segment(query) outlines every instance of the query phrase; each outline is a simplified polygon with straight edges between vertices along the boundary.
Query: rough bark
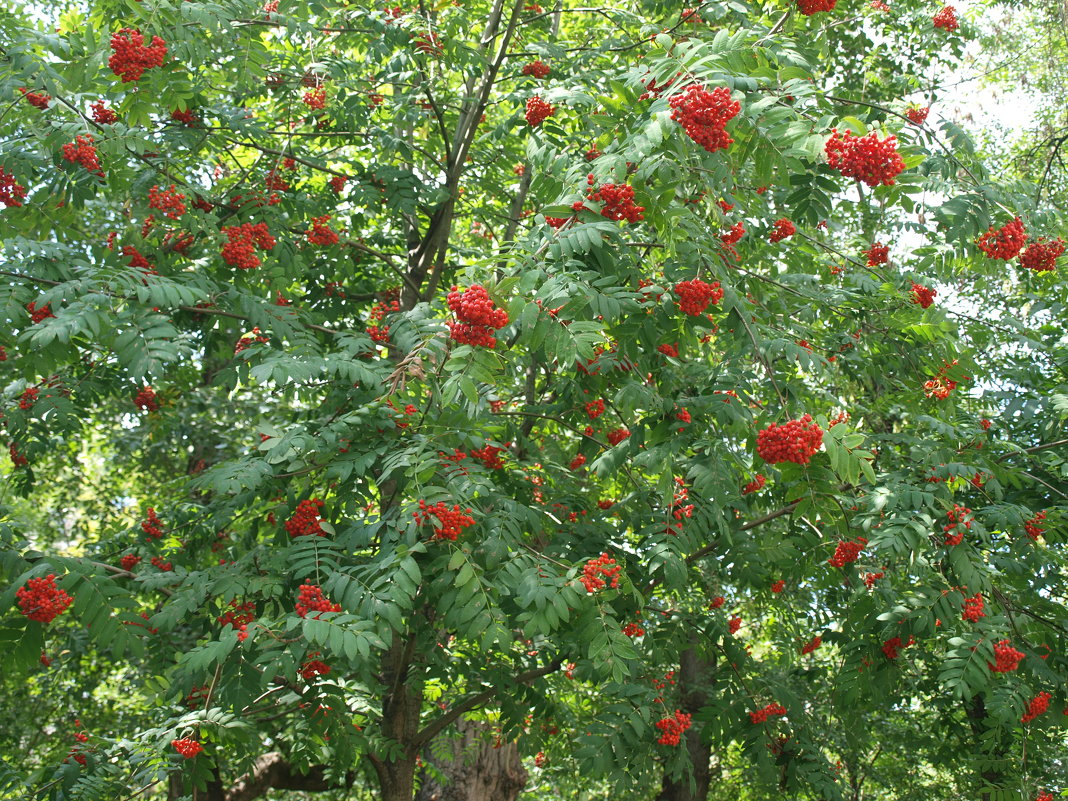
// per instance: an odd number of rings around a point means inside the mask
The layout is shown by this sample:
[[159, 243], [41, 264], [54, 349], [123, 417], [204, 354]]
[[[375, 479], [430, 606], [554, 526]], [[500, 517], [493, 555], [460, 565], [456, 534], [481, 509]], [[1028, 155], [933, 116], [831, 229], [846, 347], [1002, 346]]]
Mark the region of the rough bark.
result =
[[[683, 743], [688, 751], [693, 770], [692, 779], [688, 774], [675, 778], [665, 774], [657, 801], [706, 801], [709, 792], [711, 747], [701, 742], [701, 726], [694, 724], [683, 734]], [[697, 652], [696, 644], [684, 649], [680, 656], [680, 667], [677, 678], [679, 690], [679, 707], [684, 713], [695, 714], [707, 701], [709, 688], [713, 680], [714, 663]]]
[[433, 770], [424, 767], [420, 772], [420, 785], [415, 801], [514, 801], [527, 782], [527, 776], [515, 743], [506, 743], [496, 747], [487, 725], [460, 719], [455, 725], [455, 733], [439, 735], [439, 739], [449, 736], [447, 749], [441, 747], [441, 742], [436, 743], [432, 752], [429, 747], [423, 755], [424, 763], [430, 763]]

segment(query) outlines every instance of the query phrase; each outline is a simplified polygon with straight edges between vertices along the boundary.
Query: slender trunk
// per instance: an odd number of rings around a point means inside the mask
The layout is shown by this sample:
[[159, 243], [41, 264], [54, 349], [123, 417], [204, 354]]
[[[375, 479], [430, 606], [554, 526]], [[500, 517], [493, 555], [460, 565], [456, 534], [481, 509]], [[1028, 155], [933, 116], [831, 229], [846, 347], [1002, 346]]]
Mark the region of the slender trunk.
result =
[[[709, 794], [711, 746], [702, 742], [700, 725], [692, 725], [684, 734], [683, 742], [688, 752], [692, 766], [692, 774], [675, 778], [665, 774], [657, 801], [706, 801]], [[696, 647], [692, 645], [681, 652], [678, 678], [680, 707], [683, 712], [694, 714], [707, 702], [708, 692], [713, 681], [714, 661], [708, 659], [697, 652]]]
[[1001, 767], [1009, 746], [1001, 739], [991, 741], [988, 737], [987, 713], [985, 707], [985, 700], [981, 694], [976, 694], [966, 706], [966, 714], [973, 733], [978, 741], [986, 743], [988, 759], [983, 760], [983, 767], [979, 772], [982, 788], [979, 795], [980, 801], [992, 801], [1000, 796], [998, 790], [1003, 784], [1005, 777]]
[[[455, 725], [456, 733], [441, 733], [433, 746], [426, 749], [423, 760], [433, 767], [431, 771], [424, 767], [420, 772], [419, 790], [414, 801], [514, 801], [527, 782], [527, 774], [522, 765], [516, 745], [512, 743], [496, 744], [487, 724], [460, 719]], [[448, 749], [443, 748], [441, 741], [448, 736]]]
[[381, 801], [413, 801], [415, 769], [418, 750], [412, 745], [418, 732], [423, 698], [422, 690], [413, 682], [409, 672], [414, 654], [415, 636], [403, 637], [395, 631], [393, 641], [382, 659], [384, 686], [382, 709], [382, 734], [396, 746], [383, 753], [372, 755], [371, 760], [379, 780]]

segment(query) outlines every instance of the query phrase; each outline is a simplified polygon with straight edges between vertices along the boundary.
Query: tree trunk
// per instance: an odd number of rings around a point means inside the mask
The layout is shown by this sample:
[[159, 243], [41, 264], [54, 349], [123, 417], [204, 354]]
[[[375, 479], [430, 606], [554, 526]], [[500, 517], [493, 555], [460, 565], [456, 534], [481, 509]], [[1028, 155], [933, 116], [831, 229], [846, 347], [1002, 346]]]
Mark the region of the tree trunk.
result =
[[[709, 792], [711, 747], [702, 743], [700, 725], [692, 725], [683, 736], [683, 742], [689, 754], [693, 772], [692, 777], [684, 775], [677, 779], [665, 774], [657, 801], [706, 801]], [[696, 713], [707, 702], [708, 690], [713, 680], [714, 663], [699, 655], [694, 645], [681, 652], [678, 678], [680, 710], [690, 714]]]
[[[505, 743], [495, 748], [486, 724], [459, 719], [455, 725], [458, 735], [439, 734], [432, 750], [439, 756], [434, 756], [428, 746], [423, 758], [432, 768], [423, 767], [420, 772], [420, 785], [415, 801], [514, 801], [527, 782], [527, 773], [523, 767], [515, 743]], [[448, 750], [441, 746], [447, 736]]]

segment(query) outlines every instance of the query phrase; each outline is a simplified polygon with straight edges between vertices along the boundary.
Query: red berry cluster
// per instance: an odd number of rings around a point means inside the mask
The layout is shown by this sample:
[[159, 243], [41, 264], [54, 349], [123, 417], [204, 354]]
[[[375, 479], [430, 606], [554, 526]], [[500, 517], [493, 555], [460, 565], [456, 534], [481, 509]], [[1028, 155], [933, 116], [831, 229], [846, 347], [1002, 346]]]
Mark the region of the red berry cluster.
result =
[[[324, 596], [320, 587], [308, 584], [302, 584], [299, 589], [295, 610], [300, 617], [306, 617], [309, 612], [341, 612], [341, 606], [331, 601]], [[319, 619], [317, 614], [314, 619]]]
[[310, 659], [303, 664], [300, 670], [300, 675], [307, 680], [311, 680], [318, 676], [323, 676], [328, 674], [333, 670], [330, 666], [323, 662], [317, 659]]
[[728, 252], [736, 259], [739, 257], [735, 246], [744, 235], [745, 231], [744, 222], [738, 221], [725, 233], [720, 235], [720, 240]]
[[936, 290], [924, 286], [916, 282], [912, 282], [910, 295], [912, 303], [920, 305], [924, 309], [928, 308], [932, 305], [937, 294]]
[[499, 455], [504, 449], [500, 447], [488, 444], [478, 449], [472, 449], [469, 454], [472, 458], [481, 462], [487, 469], [496, 470], [504, 468], [504, 463]]
[[734, 141], [725, 130], [726, 124], [740, 112], [740, 103], [732, 100], [730, 90], [725, 87], [719, 87], [710, 92], [699, 84], [691, 84], [668, 101], [673, 110], [670, 117], [681, 124], [690, 138], [710, 153], [729, 147]]
[[321, 86], [317, 86], [303, 93], [302, 98], [302, 102], [311, 109], [320, 110], [326, 109], [327, 97], [325, 88]]
[[946, 5], [932, 17], [934, 27], [943, 29], [949, 32], [957, 31], [959, 25], [954, 6]]
[[857, 561], [861, 552], [867, 543], [867, 539], [862, 537], [858, 537], [854, 540], [848, 541], [840, 541], [837, 543], [835, 553], [828, 561], [830, 565], [837, 568], [841, 568], [850, 563]]
[[964, 598], [962, 610], [962, 620], [975, 623], [981, 618], [986, 616], [984, 609], [984, 600], [980, 592], [974, 596]]
[[683, 520], [693, 518], [694, 504], [684, 502], [688, 500], [688, 489], [685, 485], [683, 477], [675, 477], [676, 488], [674, 493], [670, 510], [672, 516], [676, 522], [668, 526], [664, 533], [675, 535], [683, 529]]
[[791, 236], [796, 233], [796, 227], [789, 219], [783, 218], [776, 220], [769, 235], [769, 242], [776, 243]]
[[888, 259], [889, 247], [879, 242], [874, 242], [868, 250], [863, 252], [867, 259], [867, 266], [872, 267], [888, 263]]
[[606, 437], [612, 446], [618, 445], [621, 442], [629, 437], [631, 432], [625, 426], [608, 432]]
[[948, 369], [957, 364], [956, 360], [951, 364], [947, 364], [941, 368], [938, 374], [935, 378], [929, 380], [924, 383], [924, 396], [931, 397], [941, 400], [945, 400], [958, 385], [957, 381], [948, 378], [944, 375]]
[[785, 581], [780, 579], [772, 583], [771, 588], [771, 592], [778, 594], [783, 592], [785, 588]]
[[924, 124], [929, 114], [930, 108], [913, 104], [906, 108], [905, 115], [913, 124], [920, 125]]
[[1038, 537], [1044, 533], [1045, 529], [1042, 523], [1046, 518], [1046, 511], [1040, 511], [1024, 523], [1025, 532], [1030, 539], [1037, 541]]
[[[644, 207], [636, 205], [634, 201], [634, 190], [630, 185], [609, 183], [601, 184], [596, 191], [592, 188], [595, 181], [593, 173], [587, 176], [587, 183], [591, 187], [587, 194], [587, 199], [602, 204], [601, 215], [610, 220], [617, 221], [637, 222], [644, 219], [643, 213]], [[578, 201], [574, 204], [575, 210], [579, 210], [585, 205]]]
[[599, 557], [590, 560], [584, 565], [582, 578], [578, 579], [586, 589], [587, 593], [591, 594], [607, 586], [618, 588], [619, 575], [622, 566], [616, 564], [615, 560], [606, 553], [602, 553]]
[[585, 464], [587, 460], [586, 456], [582, 454], [577, 454], [572, 460], [569, 465], [569, 469], [573, 471], [577, 470]]
[[151, 187], [149, 194], [149, 207], [160, 211], [167, 217], [171, 219], [177, 219], [187, 211], [184, 202], [186, 196], [177, 192], [174, 183], [168, 189], [162, 189], [158, 186]]
[[551, 71], [550, 67], [539, 59], [524, 65], [521, 71], [521, 74], [534, 77], [538, 79], [542, 79], [548, 76]]
[[173, 109], [170, 115], [171, 119], [182, 123], [188, 127], [194, 127], [199, 123], [199, 119], [196, 113], [193, 109], [187, 109], [183, 111], [179, 109]]
[[313, 536], [326, 537], [326, 532], [320, 527], [321, 519], [318, 512], [324, 505], [322, 500], [316, 498], [299, 502], [292, 516], [284, 525], [286, 530], [292, 538], [303, 536]]
[[127, 554], [122, 557], [121, 558], [119, 563], [122, 568], [127, 571], [131, 571], [142, 561], [141, 557], [135, 554]]
[[415, 37], [415, 49], [419, 52], [435, 56], [441, 56], [443, 52], [443, 46], [439, 37], [434, 32], [428, 32]]
[[724, 294], [719, 282], [707, 283], [698, 278], [677, 283], [673, 288], [678, 298], [678, 306], [686, 315], [697, 316], [704, 312], [709, 304], [715, 305], [721, 300]]
[[758, 491], [763, 488], [766, 482], [766, 477], [762, 474], [756, 474], [754, 479], [745, 484], [743, 491], [743, 495], [751, 494]]
[[111, 36], [110, 46], [113, 52], [108, 61], [109, 68], [125, 82], [139, 81], [146, 69], [162, 66], [167, 50], [165, 42], [158, 36], [153, 36], [149, 46], [144, 46], [144, 36], [136, 29], [124, 28]]
[[327, 225], [331, 215], [322, 215], [324, 216], [312, 218], [312, 228], [307, 231], [307, 237], [309, 242], [316, 245], [325, 246], [336, 244], [339, 240], [339, 235]]
[[152, 412], [157, 411], [160, 407], [157, 396], [153, 388], [149, 386], [144, 386], [134, 397], [134, 405], [140, 410]]
[[736, 615], [730, 618], [728, 624], [729, 633], [733, 635], [739, 630], [743, 621], [741, 616]]
[[118, 114], [113, 110], [106, 107], [103, 101], [101, 100], [90, 104], [90, 108], [93, 121], [98, 124], [107, 125], [117, 122], [119, 118]]
[[9, 445], [9, 453], [13, 466], [17, 468], [26, 466], [28, 463], [28, 458], [20, 453], [19, 452], [15, 443], [11, 442]]
[[93, 135], [78, 135], [73, 142], [62, 145], [62, 154], [64, 159], [82, 166], [89, 172], [103, 179], [105, 175], [102, 170], [94, 144]]
[[2, 203], [7, 207], [21, 207], [23, 198], [25, 197], [27, 192], [26, 188], [17, 182], [12, 174], [7, 173], [1, 165], [0, 168], [0, 203]]
[[1017, 256], [1025, 245], [1027, 237], [1025, 228], [1020, 218], [1016, 217], [997, 230], [992, 226], [975, 241], [977, 245], [989, 258], [1000, 259], [1007, 261]]
[[996, 662], [992, 664], [988, 662], [988, 666], [991, 672], [1004, 673], [1016, 671], [1020, 661], [1024, 658], [1025, 654], [1012, 647], [1008, 639], [1003, 639], [993, 647]]
[[532, 127], [537, 127], [548, 117], [554, 116], [555, 112], [555, 107], [536, 94], [528, 100], [526, 106], [525, 118], [528, 124]]
[[269, 342], [269, 337], [265, 335], [261, 334], [259, 327], [254, 327], [251, 332], [245, 334], [236, 342], [234, 351], [235, 355], [240, 353], [254, 344], [260, 343], [261, 344]]
[[50, 308], [50, 304], [44, 304], [38, 308], [33, 301], [26, 304], [26, 308], [30, 315], [31, 319], [31, 324], [37, 324], [47, 318], [56, 318]]
[[52, 97], [44, 93], [39, 93], [31, 91], [25, 88], [20, 88], [19, 91], [30, 104], [42, 110], [46, 110]]
[[172, 740], [172, 748], [186, 759], [190, 759], [198, 755], [203, 749], [202, 745], [197, 740], [186, 738]]
[[605, 403], [603, 399], [596, 399], [596, 400], [588, 402], [585, 405], [586, 412], [590, 419], [596, 419], [604, 413], [605, 409]]
[[1041, 692], [1029, 702], [1027, 710], [1021, 718], [1021, 723], [1028, 723], [1046, 712], [1048, 708], [1051, 698], [1051, 694], [1047, 692]]
[[1065, 249], [1065, 241], [1059, 238], [1048, 242], [1043, 238], [1039, 238], [1026, 247], [1020, 254], [1020, 263], [1024, 267], [1035, 272], [1055, 271], [1057, 258], [1062, 255]]
[[[127, 245], [122, 248], [122, 255], [131, 259], [127, 266], [138, 269], [147, 274], [158, 275], [158, 272], [155, 267], [135, 246]], [[150, 215], [149, 220], [153, 219]]]
[[56, 587], [54, 573], [42, 578], [32, 578], [28, 580], [26, 585], [17, 589], [16, 594], [17, 602], [23, 615], [31, 620], [47, 624], [64, 612], [73, 602], [73, 598], [66, 592]]
[[229, 240], [222, 247], [222, 258], [227, 264], [245, 270], [257, 267], [261, 262], [254, 252], [255, 248], [270, 250], [275, 246], [276, 240], [270, 234], [266, 223], [261, 222], [256, 224], [246, 223], [236, 226], [224, 227], [222, 230]]
[[631, 638], [644, 636], [646, 630], [637, 623], [630, 622], [622, 625], [622, 633]]
[[915, 643], [914, 638], [910, 637], [908, 642], [903, 642], [901, 636], [897, 636], [883, 642], [882, 649], [886, 658], [893, 660], [898, 658], [900, 649], [903, 649]]
[[150, 561], [153, 566], [164, 572], [171, 572], [173, 569], [173, 563], [165, 561], [160, 556], [153, 556]]
[[822, 645], [822, 638], [819, 636], [815, 636], [814, 638], [802, 646], [800, 650], [801, 655], [806, 655], [815, 651]]
[[955, 504], [952, 510], [947, 511], [948, 524], [943, 527], [945, 538], [945, 544], [950, 546], [960, 544], [966, 531], [970, 529], [974, 519], [971, 515], [971, 509]]
[[400, 308], [399, 299], [387, 299], [387, 301], [377, 302], [372, 308], [369, 314], [369, 323], [367, 327], [367, 333], [374, 342], [380, 343], [389, 342], [389, 326], [381, 324], [387, 314], [399, 312]]
[[161, 525], [161, 521], [156, 514], [154, 508], [150, 507], [146, 509], [146, 519], [141, 523], [141, 527], [146, 536], [146, 541], [163, 538], [163, 531]]
[[19, 401], [19, 408], [23, 410], [30, 410], [38, 398], [39, 393], [39, 389], [35, 387], [27, 387], [22, 394]]
[[458, 319], [448, 322], [451, 338], [459, 343], [490, 348], [496, 347], [496, 339], [493, 335], [493, 330], [503, 328], [509, 321], [507, 311], [497, 308], [484, 287], [478, 284], [474, 284], [461, 293], [455, 285], [447, 296], [447, 305]]
[[805, 16], [810, 16], [813, 14], [821, 12], [829, 12], [835, 8], [837, 0], [797, 0], [797, 6], [799, 13]]
[[884, 577], [885, 573], [881, 571], [868, 573], [863, 574], [862, 579], [868, 589], [871, 589], [874, 585], [876, 581]]
[[425, 500], [419, 500], [420, 511], [413, 513], [413, 517], [420, 525], [430, 522], [431, 517], [437, 518], [438, 524], [433, 526], [436, 539], [446, 539], [455, 541], [465, 528], [474, 525], [475, 521], [471, 514], [472, 510], [469, 508], [462, 510], [459, 505], [455, 505], [450, 509], [445, 503], [440, 501], [433, 505], [428, 505]]
[[663, 745], [678, 746], [681, 740], [681, 735], [692, 726], [691, 715], [676, 709], [673, 717], [666, 717], [656, 722], [655, 726], [662, 732], [657, 742]]
[[222, 627], [230, 626], [238, 631], [238, 639], [244, 641], [247, 637], [247, 625], [255, 619], [256, 613], [256, 604], [252, 601], [240, 603], [236, 599], [232, 599], [229, 603], [230, 610], [217, 617], [217, 623]]
[[327, 182], [335, 193], [340, 194], [343, 190], [347, 180], [346, 176], [335, 175]]
[[851, 131], [846, 131], [844, 136], [838, 133], [837, 129], [832, 129], [832, 134], [825, 144], [825, 151], [830, 167], [839, 171], [843, 176], [864, 182], [870, 186], [894, 185], [896, 176], [905, 169], [904, 161], [897, 152], [897, 137], [890, 136], [880, 141], [876, 132], [872, 132], [862, 137], [855, 137]]
[[758, 710], [748, 713], [752, 724], [761, 724], [765, 722], [772, 716], [782, 716], [787, 714], [786, 708], [779, 704], [773, 702]]
[[810, 414], [806, 414], [798, 420], [793, 420], [781, 425], [773, 423], [757, 434], [757, 454], [765, 461], [771, 464], [786, 462], [792, 462], [803, 465], [808, 464], [812, 456], [817, 453], [822, 444], [823, 430], [813, 422]]

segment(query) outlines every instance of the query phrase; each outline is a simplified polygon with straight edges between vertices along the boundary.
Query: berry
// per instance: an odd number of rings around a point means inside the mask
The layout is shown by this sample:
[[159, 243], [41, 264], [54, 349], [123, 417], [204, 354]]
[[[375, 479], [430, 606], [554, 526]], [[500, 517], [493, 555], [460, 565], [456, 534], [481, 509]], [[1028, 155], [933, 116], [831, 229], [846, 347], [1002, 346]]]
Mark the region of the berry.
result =
[[[1038, 272], [1052, 271], [1056, 269], [1056, 260], [1065, 251], [1065, 241], [1059, 238], [1053, 241], [1047, 242], [1043, 237], [1034, 241], [1021, 252], [1019, 257], [1021, 265], [1027, 269]], [[2, 170], [0, 170], [0, 178], [2, 178]], [[2, 201], [2, 194], [0, 194], [0, 201]]]
[[997, 230], [992, 226], [976, 240], [977, 246], [990, 258], [1008, 261], [1018, 255], [1026, 242], [1027, 237], [1022, 221], [1018, 216]]
[[103, 179], [105, 175], [101, 168], [96, 150], [93, 144], [94, 140], [93, 135], [78, 135], [75, 141], [62, 146], [62, 155], [65, 160], [79, 164], [89, 172]]
[[863, 252], [867, 259], [867, 266], [872, 267], [888, 263], [888, 256], [889, 248], [881, 243], [875, 241], [868, 250]]
[[540, 60], [536, 60], [523, 66], [521, 73], [523, 75], [531, 76], [537, 79], [542, 79], [548, 76], [552, 69], [546, 64]]
[[776, 243], [793, 235], [796, 231], [796, 226], [788, 219], [782, 218], [775, 221], [773, 228], [769, 235], [769, 242]]
[[56, 318], [50, 308], [50, 304], [44, 304], [38, 308], [34, 302], [26, 303], [26, 309], [30, 314], [31, 320], [31, 324], [37, 324], [47, 318]]
[[335, 175], [328, 182], [331, 188], [335, 193], [340, 194], [343, 190], [348, 178], [344, 176], [339, 176]]
[[805, 16], [810, 16], [816, 13], [825, 12], [829, 12], [835, 8], [837, 0], [797, 0], [797, 7], [799, 12]]
[[269, 337], [265, 335], [261, 334], [259, 327], [254, 327], [251, 332], [242, 335], [235, 345], [235, 355], [240, 353], [254, 344], [261, 344], [269, 342]]
[[153, 388], [149, 386], [144, 386], [136, 395], [133, 402], [136, 407], [141, 410], [151, 412], [157, 411], [160, 407], [157, 396]]
[[320, 110], [325, 109], [327, 98], [325, 88], [318, 86], [303, 93], [302, 98], [302, 102], [311, 109]]
[[437, 518], [438, 524], [433, 526], [436, 539], [446, 539], [455, 541], [465, 528], [474, 525], [475, 521], [471, 514], [472, 510], [468, 508], [462, 511], [459, 505], [454, 505], [451, 509], [443, 502], [438, 502], [432, 506], [427, 504], [425, 500], [419, 500], [420, 511], [412, 513], [414, 518], [420, 525], [430, 522], [432, 516]]
[[66, 592], [56, 587], [54, 573], [42, 578], [32, 578], [28, 580], [25, 586], [17, 589], [16, 594], [17, 602], [23, 615], [31, 620], [48, 624], [70, 607], [74, 599]]
[[272, 250], [276, 243], [275, 238], [271, 236], [266, 224], [261, 222], [256, 224], [248, 223], [235, 226], [225, 227], [222, 230], [229, 240], [223, 245], [221, 254], [224, 261], [228, 264], [244, 270], [255, 268], [262, 262], [255, 254], [253, 249]]
[[602, 553], [598, 558], [588, 560], [583, 569], [583, 575], [579, 580], [586, 589], [587, 593], [591, 594], [607, 586], [617, 589], [619, 579], [618, 575], [622, 568], [606, 553]]
[[48, 94], [33, 92], [25, 88], [20, 88], [19, 90], [28, 103], [42, 110], [47, 109], [52, 98]]
[[184, 111], [177, 109], [173, 109], [170, 114], [171, 119], [182, 123], [188, 127], [195, 127], [200, 122], [194, 110], [190, 109]]
[[12, 441], [9, 445], [9, 453], [13, 466], [17, 468], [26, 466], [28, 463], [28, 458], [19, 452], [15, 443]]
[[773, 423], [757, 434], [757, 451], [759, 456], [770, 464], [792, 462], [803, 465], [808, 464], [811, 458], [821, 447], [823, 438], [823, 431], [817, 424], [813, 423], [811, 415], [805, 414], [802, 418], [779, 425]]
[[742, 622], [742, 617], [737, 615], [731, 617], [728, 623], [729, 633], [733, 635], [740, 629]]
[[841, 568], [850, 563], [857, 561], [861, 552], [867, 543], [867, 538], [859, 537], [854, 540], [848, 541], [840, 541], [837, 543], [835, 553], [828, 561], [830, 565], [837, 568]]
[[930, 110], [929, 107], [913, 104], [906, 109], [905, 114], [909, 121], [916, 125], [923, 125], [927, 118]]
[[27, 192], [26, 188], [17, 182], [12, 174], [7, 173], [2, 166], [0, 169], [0, 203], [2, 203], [7, 207], [21, 207], [23, 198], [25, 197]]
[[722, 596], [716, 596], [710, 601], [709, 606], [710, 609], [717, 609], [723, 606], [725, 602], [725, 598]]
[[974, 597], [966, 597], [963, 602], [962, 613], [962, 620], [975, 623], [981, 618], [985, 617], [984, 606], [984, 602], [981, 593], [977, 593]]
[[945, 535], [945, 545], [952, 546], [960, 544], [966, 531], [970, 530], [974, 519], [971, 515], [971, 509], [955, 504], [953, 508], [947, 512], [948, 524], [942, 528]]
[[772, 716], [782, 716], [787, 714], [786, 708], [779, 704], [773, 702], [760, 709], [748, 713], [752, 724], [761, 724], [765, 722]]
[[896, 150], [897, 138], [891, 135], [880, 141], [875, 131], [861, 137], [854, 136], [851, 131], [847, 131], [844, 136], [838, 133], [837, 129], [832, 129], [832, 134], [825, 143], [825, 151], [830, 167], [840, 172], [843, 176], [864, 182], [870, 186], [893, 185], [895, 176], [904, 170], [906, 164]]
[[573, 471], [577, 470], [585, 464], [587, 460], [585, 455], [581, 454], [577, 454], [572, 460], [569, 465], [569, 469]]
[[35, 387], [27, 387], [20, 398], [19, 403], [19, 408], [23, 410], [31, 410], [38, 397], [39, 389]]
[[146, 69], [162, 66], [167, 50], [165, 42], [158, 36], [153, 36], [149, 46], [144, 46], [144, 36], [136, 29], [124, 28], [111, 36], [110, 46], [113, 52], [108, 61], [108, 66], [124, 83], [138, 81]]
[[1021, 718], [1021, 723], [1028, 723], [1046, 712], [1048, 708], [1051, 698], [1051, 694], [1047, 692], [1041, 692], [1030, 701], [1026, 712]]
[[303, 536], [316, 536], [323, 537], [327, 536], [320, 526], [321, 520], [319, 516], [319, 511], [324, 504], [322, 500], [317, 498], [301, 501], [290, 519], [286, 521], [284, 525], [286, 530], [292, 538]]
[[153, 566], [164, 572], [170, 572], [174, 569], [172, 563], [164, 561], [160, 556], [153, 556], [150, 561]]
[[[295, 610], [300, 617], [306, 617], [309, 612], [341, 612], [341, 605], [332, 602], [323, 595], [321, 588], [315, 585], [302, 584], [299, 589]], [[319, 615], [315, 615], [313, 619], [319, 619]]]
[[194, 740], [186, 738], [172, 740], [172, 747], [181, 755], [186, 759], [191, 759], [201, 752], [203, 748], [201, 744]]
[[744, 223], [740, 221], [733, 225], [731, 229], [725, 233], [720, 235], [720, 240], [726, 250], [736, 259], [739, 257], [735, 246], [744, 235], [745, 231]]
[[761, 474], [756, 474], [753, 480], [749, 481], [743, 488], [743, 495], [751, 494], [758, 491], [763, 488], [766, 482], [766, 477]]
[[675, 345], [665, 343], [658, 345], [657, 351], [668, 357], [677, 358], [679, 355], [679, 351], [676, 343]]
[[664, 745], [678, 746], [681, 740], [681, 735], [691, 727], [691, 715], [676, 710], [673, 717], [665, 717], [654, 724], [662, 733], [657, 742]]
[[125, 554], [120, 560], [120, 566], [127, 571], [131, 571], [142, 561], [141, 557], [134, 554]]
[[937, 294], [937, 291], [933, 289], [914, 282], [913, 281], [910, 296], [913, 303], [919, 305], [924, 309], [928, 308], [932, 305]]
[[1044, 533], [1045, 529], [1041, 524], [1046, 518], [1046, 511], [1040, 511], [1024, 523], [1025, 532], [1029, 538], [1035, 541]]
[[[592, 187], [587, 194], [587, 199], [602, 204], [601, 215], [609, 220], [618, 221], [637, 222], [644, 219], [642, 214], [644, 207], [636, 205], [634, 201], [634, 190], [630, 185], [608, 183], [602, 184], [595, 192], [592, 188], [595, 178], [590, 174], [586, 182]], [[577, 211], [585, 205], [578, 201], [575, 205]]]
[[631, 638], [644, 636], [645, 630], [637, 623], [631, 623], [623, 624], [622, 631], [623, 634]]
[[729, 147], [734, 141], [725, 130], [725, 124], [740, 112], [740, 103], [732, 100], [730, 90], [725, 87], [719, 87], [710, 92], [699, 84], [692, 84], [670, 99], [669, 104], [673, 110], [670, 117], [681, 124], [688, 135], [708, 152], [712, 152]]
[[776, 594], [783, 593], [785, 586], [785, 580], [776, 580], [771, 586], [771, 591]]
[[167, 189], [162, 189], [158, 186], [150, 187], [148, 207], [162, 211], [163, 215], [171, 219], [177, 219], [186, 212], [186, 206], [183, 202], [186, 196], [177, 192], [174, 183]]
[[1008, 639], [1003, 639], [994, 646], [995, 663], [987, 663], [991, 672], [1003, 673], [1010, 672], [1017, 670], [1019, 663], [1026, 655], [1012, 647]]
[[932, 17], [933, 24], [935, 28], [939, 28], [951, 32], [956, 31], [959, 26], [954, 6], [946, 5]]
[[451, 338], [459, 343], [490, 348], [496, 347], [496, 339], [493, 335], [493, 330], [502, 328], [509, 323], [507, 311], [496, 307], [483, 286], [474, 284], [462, 293], [454, 286], [447, 297], [447, 305], [459, 320], [448, 322]]
[[914, 640], [911, 636], [906, 644], [899, 635], [884, 642], [882, 648], [885, 656], [889, 659], [893, 660], [898, 658], [899, 654], [899, 650], [914, 644]]
[[555, 107], [546, 101], [542, 100], [540, 96], [536, 95], [527, 100], [525, 118], [528, 124], [532, 127], [537, 127], [547, 118], [555, 115]]
[[629, 437], [631, 432], [626, 427], [622, 427], [608, 432], [606, 436], [610, 444], [614, 446], [618, 444]]
[[585, 407], [587, 414], [590, 419], [597, 419], [605, 410], [605, 403], [603, 399], [599, 399], [585, 403]]
[[678, 306], [686, 315], [697, 316], [704, 312], [709, 304], [717, 305], [724, 295], [719, 282], [707, 283], [698, 278], [677, 283], [673, 289], [678, 298]]
[[325, 246], [336, 244], [339, 240], [338, 234], [328, 227], [327, 223], [330, 219], [330, 215], [312, 218], [312, 228], [307, 231], [307, 237], [309, 242], [316, 245]]
[[819, 636], [815, 636], [814, 638], [802, 646], [800, 650], [801, 655], [806, 655], [815, 651], [822, 645], [822, 638]]

